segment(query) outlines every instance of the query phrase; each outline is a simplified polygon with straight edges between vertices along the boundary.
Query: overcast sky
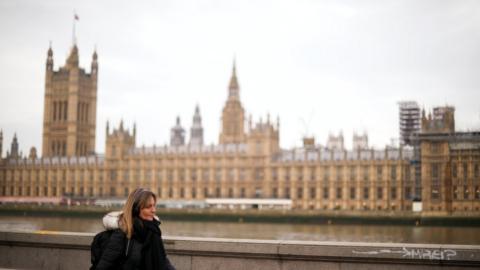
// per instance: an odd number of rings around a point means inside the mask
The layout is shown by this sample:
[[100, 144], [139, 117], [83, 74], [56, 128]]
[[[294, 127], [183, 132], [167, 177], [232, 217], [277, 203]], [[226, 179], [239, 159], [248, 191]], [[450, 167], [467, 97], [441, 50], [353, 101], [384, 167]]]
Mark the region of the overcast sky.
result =
[[270, 113], [272, 118], [280, 117], [280, 141], [283, 148], [298, 147], [304, 134], [314, 135], [318, 143], [325, 144], [329, 133], [343, 131], [346, 145], [351, 148], [352, 132], [368, 132], [371, 146], [382, 147], [398, 136], [398, 100], [414, 100], [427, 109], [446, 104], [456, 106], [456, 130], [480, 130], [480, 1], [413, 1], [349, 1], [263, 0], [247, 1], [159, 1], [70, 1], [2, 0], [0, 4], [0, 125], [4, 135], [4, 156], [15, 131], [18, 136], [21, 150], [26, 154], [32, 145], [41, 150], [44, 92], [45, 61], [50, 40], [54, 53], [55, 69], [63, 65], [72, 44], [72, 22], [75, 9], [80, 19], [76, 26], [81, 65], [89, 71], [92, 53], [96, 46], [99, 57], [99, 82], [98, 87], [96, 149], [103, 154], [105, 146], [105, 124], [108, 118], [115, 126], [123, 118], [127, 127], [137, 123], [137, 146], [169, 143], [169, 131], [179, 114], [183, 126], [189, 131], [195, 106], [199, 104], [203, 122], [205, 143], [218, 143], [221, 111], [224, 106], [234, 55], [236, 59], [241, 99], [246, 112], [256, 121]]

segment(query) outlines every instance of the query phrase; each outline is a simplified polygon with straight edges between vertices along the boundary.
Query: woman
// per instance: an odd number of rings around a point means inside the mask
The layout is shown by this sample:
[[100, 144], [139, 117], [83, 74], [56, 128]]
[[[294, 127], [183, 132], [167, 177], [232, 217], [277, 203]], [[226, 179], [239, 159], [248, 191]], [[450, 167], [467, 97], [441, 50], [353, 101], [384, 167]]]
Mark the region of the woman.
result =
[[130, 270], [128, 269], [162, 270], [166, 269], [170, 270], [175, 269], [170, 263], [166, 255], [159, 226], [160, 222], [155, 214], [156, 195], [152, 192], [142, 188], [138, 188], [129, 195], [121, 213], [117, 212], [106, 215], [103, 220], [106, 230], [115, 229], [109, 239], [105, 249], [95, 269], [100, 270], [119, 269]]

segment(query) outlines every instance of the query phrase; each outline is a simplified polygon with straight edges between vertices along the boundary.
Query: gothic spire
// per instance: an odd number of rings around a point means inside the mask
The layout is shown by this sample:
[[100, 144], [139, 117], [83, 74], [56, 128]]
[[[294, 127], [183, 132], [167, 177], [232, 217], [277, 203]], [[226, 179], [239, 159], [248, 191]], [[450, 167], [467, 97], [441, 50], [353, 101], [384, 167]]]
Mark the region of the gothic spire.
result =
[[76, 44], [74, 44], [70, 52], [70, 54], [67, 59], [67, 62], [68, 66], [72, 67], [74, 66], [78, 67], [79, 63], [79, 61], [78, 48]]
[[190, 140], [189, 144], [195, 146], [199, 146], [203, 145], [203, 128], [201, 122], [201, 117], [198, 103], [195, 108], [195, 112], [193, 118], [193, 120], [190, 132]]
[[239, 86], [236, 73], [236, 61], [234, 57], [233, 64], [232, 73], [229, 86], [229, 99], [239, 99]]
[[54, 65], [53, 58], [53, 52], [51, 44], [51, 42], [50, 41], [49, 48], [47, 54], [47, 63], [46, 61], [47, 70], [53, 70], [53, 63]]

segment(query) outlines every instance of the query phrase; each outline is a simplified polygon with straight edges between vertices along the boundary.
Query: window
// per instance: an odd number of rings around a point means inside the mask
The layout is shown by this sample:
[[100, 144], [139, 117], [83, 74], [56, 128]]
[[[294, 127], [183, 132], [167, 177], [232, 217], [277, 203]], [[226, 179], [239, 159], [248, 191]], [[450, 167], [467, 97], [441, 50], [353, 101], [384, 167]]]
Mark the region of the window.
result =
[[271, 172], [272, 178], [273, 181], [277, 181], [278, 175], [277, 168], [272, 168]]
[[463, 197], [464, 200], [468, 200], [469, 198], [469, 190], [468, 186], [464, 186], [463, 189], [464, 194]]
[[351, 181], [355, 181], [356, 177], [356, 168], [355, 166], [351, 166], [350, 169], [350, 179]]
[[145, 172], [145, 177], [146, 181], [151, 181], [152, 171], [149, 169], [148, 168]]
[[297, 168], [296, 175], [297, 173], [297, 179], [298, 181], [302, 181], [303, 179], [303, 168], [299, 167], [301, 168]]
[[180, 169], [178, 172], [179, 176], [179, 180], [183, 182], [184, 180], [185, 182], [185, 169]]
[[390, 196], [392, 200], [396, 200], [397, 198], [397, 188], [395, 187], [391, 187], [391, 196]]
[[409, 200], [412, 199], [412, 188], [410, 187], [405, 187], [405, 198]]
[[290, 187], [286, 187], [285, 190], [285, 198], [289, 199], [290, 197]]
[[462, 170], [464, 180], [465, 182], [467, 181], [468, 173], [468, 168], [467, 163], [463, 163], [463, 172]]
[[315, 181], [316, 177], [316, 172], [315, 168], [311, 168], [310, 171], [310, 179], [311, 181]]
[[480, 186], [475, 186], [475, 199], [480, 199]]
[[310, 190], [310, 199], [315, 199], [316, 197], [316, 189], [313, 187], [311, 187]]
[[208, 181], [209, 179], [209, 170], [207, 169], [203, 169], [202, 172], [202, 180], [204, 181]]
[[431, 166], [431, 170], [432, 180], [438, 180], [439, 176], [439, 165], [437, 164], [432, 164]]
[[255, 171], [255, 180], [263, 180], [264, 176], [263, 168], [256, 168]]
[[246, 193], [245, 188], [241, 188], [241, 195], [240, 193], [241, 197], [241, 198], [245, 198], [246, 197]]
[[391, 171], [390, 176], [392, 181], [395, 181], [397, 178], [397, 167], [393, 165], [391, 167]]
[[274, 198], [278, 198], [278, 187], [277, 189], [276, 187], [272, 189], [272, 197]]
[[228, 196], [229, 198], [233, 198], [234, 197], [233, 193], [233, 189], [231, 188], [229, 188], [228, 191]]
[[438, 143], [432, 143], [431, 146], [431, 153], [434, 154], [439, 154], [440, 152], [441, 147], [439, 146], [442, 146]]
[[228, 172], [227, 177], [228, 181], [233, 181], [234, 179], [234, 170], [235, 169], [231, 168], [227, 170], [229, 171]]
[[191, 169], [190, 172], [190, 177], [193, 183], [194, 182], [197, 180], [197, 170], [195, 169]]
[[350, 199], [352, 199], [352, 200], [356, 198], [356, 191], [355, 187], [351, 187], [350, 190]]
[[436, 200], [440, 199], [440, 195], [439, 188], [438, 186], [433, 186], [431, 190], [431, 199], [438, 199]]
[[262, 189], [260, 187], [256, 187], [255, 190], [255, 198], [261, 198], [262, 196]]
[[377, 187], [377, 199], [383, 199], [383, 188], [379, 187]]
[[324, 187], [323, 190], [323, 197], [324, 199], [328, 199], [329, 197], [329, 189], [328, 187]]
[[363, 166], [363, 180], [365, 181], [369, 181], [369, 167], [367, 166]]
[[138, 181], [136, 182], [140, 181], [140, 169], [136, 169], [134, 172], [134, 177], [135, 181]]
[[453, 163], [452, 166], [452, 176], [453, 178], [457, 178], [458, 174], [457, 168], [457, 164], [455, 163]]
[[382, 166], [377, 166], [377, 181], [382, 181], [383, 170]]
[[336, 189], [336, 199], [342, 199], [342, 188], [338, 187]]
[[116, 170], [110, 170], [110, 179], [111, 181], [115, 181], [117, 178], [117, 174]]
[[369, 199], [369, 188], [367, 187], [366, 186], [363, 190], [363, 196], [364, 194], [363, 198], [366, 200]]
[[404, 169], [404, 179], [405, 181], [409, 181], [411, 177], [410, 176], [410, 168], [409, 166], [405, 166]]
[[239, 180], [243, 181], [244, 180], [246, 179], [246, 170], [245, 168], [241, 168], [240, 171], [239, 176]]
[[336, 179], [337, 181], [341, 181], [342, 179], [342, 168], [341, 166], [337, 166], [336, 169]]
[[299, 187], [298, 189], [297, 187], [297, 197], [298, 199], [302, 199], [303, 195], [303, 188]]

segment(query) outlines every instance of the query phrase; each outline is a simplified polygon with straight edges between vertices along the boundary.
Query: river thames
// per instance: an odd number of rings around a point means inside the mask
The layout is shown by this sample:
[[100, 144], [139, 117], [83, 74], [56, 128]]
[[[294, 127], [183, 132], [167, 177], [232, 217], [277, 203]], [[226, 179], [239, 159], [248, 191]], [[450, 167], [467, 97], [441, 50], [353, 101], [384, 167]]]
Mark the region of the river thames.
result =
[[[396, 225], [365, 225], [357, 224], [351, 225], [329, 224], [296, 224], [274, 223], [262, 223], [201, 221], [185, 221], [163, 220], [161, 227], [164, 235], [175, 236], [257, 239], [328, 241], [403, 243], [455, 244], [480, 245], [480, 228], [476, 227], [442, 226], [418, 226]], [[34, 231], [41, 230], [79, 232], [91, 232], [95, 233], [103, 230], [101, 218], [83, 217], [40, 217], [18, 216], [0, 216], [0, 231]]]

